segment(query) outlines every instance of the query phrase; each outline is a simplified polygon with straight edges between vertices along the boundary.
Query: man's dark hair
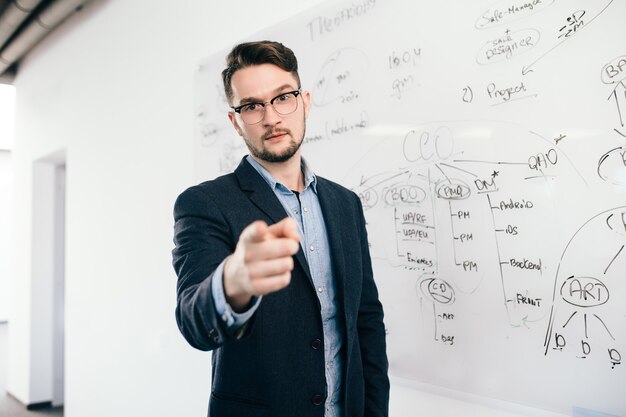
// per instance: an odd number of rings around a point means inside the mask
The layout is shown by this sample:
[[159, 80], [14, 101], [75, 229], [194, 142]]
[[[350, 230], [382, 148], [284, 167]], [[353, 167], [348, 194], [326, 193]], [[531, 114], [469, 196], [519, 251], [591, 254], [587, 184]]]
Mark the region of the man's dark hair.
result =
[[298, 72], [298, 66], [296, 57], [291, 49], [278, 42], [265, 40], [263, 41], [247, 42], [236, 45], [228, 55], [226, 59], [227, 66], [222, 72], [222, 76], [225, 93], [229, 103], [232, 103], [233, 93], [231, 83], [232, 77], [236, 71], [250, 66], [264, 64], [273, 64], [286, 71], [292, 73], [296, 80], [299, 88], [301, 87]]

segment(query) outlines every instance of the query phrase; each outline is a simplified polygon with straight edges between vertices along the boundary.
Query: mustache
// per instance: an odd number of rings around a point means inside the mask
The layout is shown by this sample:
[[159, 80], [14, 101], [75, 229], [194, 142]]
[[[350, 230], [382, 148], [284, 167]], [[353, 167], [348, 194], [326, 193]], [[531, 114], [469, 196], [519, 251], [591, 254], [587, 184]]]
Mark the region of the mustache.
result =
[[272, 129], [267, 131], [263, 134], [262, 139], [265, 140], [269, 138], [270, 137], [279, 135], [286, 134], [291, 136], [291, 131], [288, 129]]

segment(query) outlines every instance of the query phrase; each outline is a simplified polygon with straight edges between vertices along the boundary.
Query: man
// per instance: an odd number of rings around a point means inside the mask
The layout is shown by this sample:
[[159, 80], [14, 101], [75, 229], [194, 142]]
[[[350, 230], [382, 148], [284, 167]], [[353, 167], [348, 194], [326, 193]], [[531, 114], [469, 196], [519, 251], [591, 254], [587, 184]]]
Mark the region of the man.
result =
[[250, 153], [232, 173], [187, 189], [177, 199], [174, 210], [175, 228], [173, 263], [178, 276], [176, 318], [180, 330], [191, 345], [202, 350], [213, 350], [212, 388], [209, 416], [334, 417], [388, 416], [389, 389], [383, 313], [373, 278], [364, 218], [360, 201], [353, 192], [313, 174], [303, 158], [300, 151], [311, 101], [310, 93], [301, 89], [296, 59], [292, 51], [280, 43], [263, 41], [240, 44], [227, 57], [227, 67], [222, 73], [226, 95], [233, 110], [227, 114], [235, 129], [245, 142]]

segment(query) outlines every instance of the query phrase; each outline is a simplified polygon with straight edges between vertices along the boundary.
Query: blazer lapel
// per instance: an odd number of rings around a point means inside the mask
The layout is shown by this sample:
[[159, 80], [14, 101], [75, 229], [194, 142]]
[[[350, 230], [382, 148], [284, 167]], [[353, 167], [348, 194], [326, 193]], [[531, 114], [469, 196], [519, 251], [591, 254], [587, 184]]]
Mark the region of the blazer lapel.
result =
[[[238, 179], [241, 189], [248, 194], [250, 201], [255, 205], [271, 219], [275, 224], [288, 216], [284, 208], [276, 196], [267, 183], [253, 167], [246, 161], [244, 157], [234, 173]], [[296, 255], [296, 259], [301, 265], [312, 287], [314, 287], [309, 268], [301, 246], [300, 249]]]
[[244, 158], [234, 172], [239, 182], [241, 189], [248, 195], [250, 200], [275, 223], [283, 219], [287, 214], [275, 195], [267, 183], [260, 175]]
[[344, 254], [342, 238], [343, 233], [341, 219], [345, 215], [345, 211], [341, 212], [341, 208], [337, 207], [337, 203], [342, 200], [336, 196], [333, 190], [325, 184], [323, 180], [318, 177], [317, 191], [320, 204], [323, 214], [329, 240], [333, 270], [333, 276], [337, 283], [338, 298], [342, 300], [345, 307], [346, 282], [345, 278], [346, 274]]

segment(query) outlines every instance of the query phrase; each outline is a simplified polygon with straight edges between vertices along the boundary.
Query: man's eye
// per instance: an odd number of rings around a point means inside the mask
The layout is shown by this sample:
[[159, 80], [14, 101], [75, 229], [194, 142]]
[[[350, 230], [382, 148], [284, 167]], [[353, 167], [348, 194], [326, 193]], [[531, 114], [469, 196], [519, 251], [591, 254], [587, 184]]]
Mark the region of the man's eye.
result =
[[245, 112], [252, 112], [258, 110], [261, 106], [260, 104], [256, 103], [252, 103], [242, 107], [240, 111]]
[[290, 94], [288, 93], [277, 97], [276, 100], [279, 101], [285, 101], [289, 100], [290, 96], [289, 98]]

